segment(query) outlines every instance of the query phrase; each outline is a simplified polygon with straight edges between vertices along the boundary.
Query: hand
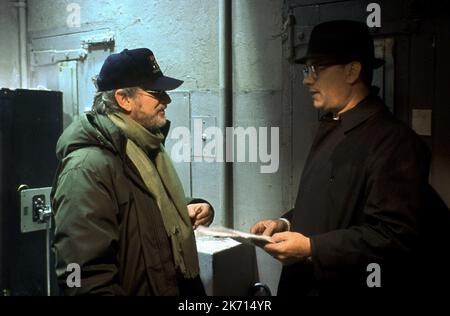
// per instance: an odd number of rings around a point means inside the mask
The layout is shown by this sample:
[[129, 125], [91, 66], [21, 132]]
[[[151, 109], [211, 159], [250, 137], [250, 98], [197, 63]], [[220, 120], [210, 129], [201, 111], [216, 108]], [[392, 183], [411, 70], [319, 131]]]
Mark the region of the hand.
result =
[[288, 265], [302, 261], [311, 256], [311, 246], [309, 238], [299, 233], [295, 232], [284, 232], [280, 233], [277, 233], [272, 236], [272, 240], [276, 243], [269, 243], [264, 246], [264, 250], [276, 259], [282, 262], [283, 265]]
[[197, 203], [193, 204], [189, 204], [187, 207], [189, 216], [193, 225], [193, 229], [195, 230], [199, 225], [209, 226], [213, 220], [214, 216], [214, 212], [212, 206], [207, 203]]
[[288, 228], [286, 222], [285, 222], [281, 220], [278, 219], [274, 220], [263, 220], [258, 222], [251, 228], [250, 232], [253, 234], [268, 236], [272, 236], [273, 234], [286, 231]]

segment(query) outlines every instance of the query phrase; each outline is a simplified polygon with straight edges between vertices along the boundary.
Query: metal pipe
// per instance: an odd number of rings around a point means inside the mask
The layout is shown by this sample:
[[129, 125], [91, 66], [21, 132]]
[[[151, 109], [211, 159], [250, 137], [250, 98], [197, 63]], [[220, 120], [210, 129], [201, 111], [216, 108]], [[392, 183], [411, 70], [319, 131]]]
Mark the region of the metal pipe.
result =
[[19, 41], [20, 63], [20, 86], [24, 89], [28, 88], [28, 73], [27, 40], [27, 36], [26, 9], [27, 5], [26, 0], [19, 0], [13, 4], [18, 8], [19, 28]]
[[47, 218], [46, 231], [46, 274], [47, 292], [47, 296], [51, 296], [51, 292], [50, 265], [51, 265], [50, 258], [50, 244], [51, 238], [50, 234], [51, 230], [51, 218]]
[[226, 158], [220, 169], [222, 173], [222, 182], [220, 187], [222, 192], [221, 197], [221, 204], [224, 215], [224, 225], [227, 227], [234, 227], [233, 200], [233, 166], [231, 156], [233, 153], [233, 143], [232, 139], [233, 135], [227, 135], [225, 128], [233, 126], [232, 78], [232, 4], [231, 0], [219, 0], [219, 79], [220, 97], [219, 124], [223, 132], [228, 137], [224, 137], [224, 142], [223, 146]]

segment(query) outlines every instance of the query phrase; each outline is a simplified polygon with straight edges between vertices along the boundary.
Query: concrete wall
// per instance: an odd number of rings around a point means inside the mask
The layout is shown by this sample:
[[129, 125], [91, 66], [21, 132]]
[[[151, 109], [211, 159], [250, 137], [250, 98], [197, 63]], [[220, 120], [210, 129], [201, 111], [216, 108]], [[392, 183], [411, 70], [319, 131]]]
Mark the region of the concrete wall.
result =
[[20, 84], [19, 51], [18, 14], [16, 9], [13, 5], [12, 1], [4, 0], [0, 0], [0, 19], [1, 23], [0, 32], [0, 88], [18, 88]]
[[[237, 229], [248, 231], [253, 224], [262, 219], [279, 217], [287, 208], [284, 193], [287, 165], [285, 134], [286, 127], [283, 123], [282, 82], [282, 46], [280, 34], [282, 25], [281, 11], [282, 7], [282, 1], [266, 0], [251, 0], [247, 1], [235, 0], [233, 4], [233, 54], [234, 126], [239, 126], [244, 128], [253, 127], [278, 127], [280, 131], [279, 150], [280, 156], [279, 169], [274, 173], [261, 173], [260, 167], [264, 163], [238, 162], [234, 164], [233, 180], [234, 186], [233, 196], [234, 200], [234, 224]], [[277, 287], [280, 264], [263, 251], [257, 248], [257, 256], [259, 264], [259, 273], [261, 280], [267, 283], [274, 293]]]
[[[78, 0], [72, 2], [79, 4], [81, 16], [81, 27], [94, 26], [108, 26], [117, 33], [116, 52], [126, 48], [148, 47], [153, 50], [163, 71], [170, 75], [175, 75], [186, 81], [180, 89], [185, 90], [218, 89], [218, 60], [217, 27], [217, 1], [203, 0], [151, 1], [145, 2], [133, 0], [123, 1], [98, 1]], [[57, 33], [61, 34], [78, 31], [76, 27], [67, 27], [67, 20], [70, 14], [67, 8], [69, 1], [29, 0], [29, 24], [28, 28], [31, 33]]]

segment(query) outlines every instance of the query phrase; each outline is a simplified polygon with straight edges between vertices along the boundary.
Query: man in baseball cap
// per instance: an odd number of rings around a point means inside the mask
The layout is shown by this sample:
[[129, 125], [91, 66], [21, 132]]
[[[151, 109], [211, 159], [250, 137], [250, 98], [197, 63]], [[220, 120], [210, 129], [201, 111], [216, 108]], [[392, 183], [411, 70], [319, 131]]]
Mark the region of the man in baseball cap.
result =
[[[57, 260], [57, 276], [66, 295], [205, 295], [204, 289], [199, 276], [199, 262], [193, 230], [199, 225], [208, 225], [212, 222], [214, 214], [212, 206], [206, 200], [186, 198], [179, 178], [170, 158], [165, 151], [164, 143], [169, 127], [165, 112], [166, 107], [171, 101], [166, 91], [179, 87], [183, 81], [164, 76], [152, 52], [146, 48], [139, 48], [110, 55], [104, 63], [96, 80], [97, 91], [92, 110], [81, 115], [64, 131], [57, 144], [57, 156], [61, 161], [52, 193], [52, 202], [56, 226], [54, 246]], [[79, 264], [81, 272], [81, 286], [69, 288], [66, 283], [68, 271], [67, 266], [71, 263]]]
[[[164, 75], [161, 70], [152, 51], [147, 48], [130, 49], [125, 49], [119, 53], [110, 55], [105, 61], [95, 82], [98, 91], [94, 99], [93, 110], [101, 114], [109, 114], [112, 112], [123, 113], [133, 119], [146, 128], [150, 130], [168, 127], [165, 115], [165, 108], [172, 102], [166, 91], [175, 89], [181, 85], [184, 81], [170, 77]], [[148, 106], [142, 105], [150, 102]]]

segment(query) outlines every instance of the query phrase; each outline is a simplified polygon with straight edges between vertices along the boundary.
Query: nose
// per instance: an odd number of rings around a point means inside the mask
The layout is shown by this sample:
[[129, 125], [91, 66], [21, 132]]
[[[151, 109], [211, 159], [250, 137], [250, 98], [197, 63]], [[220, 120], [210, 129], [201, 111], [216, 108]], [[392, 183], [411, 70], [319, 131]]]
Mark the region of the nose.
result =
[[314, 82], [314, 78], [313, 80], [312, 76], [306, 76], [305, 78], [304, 76], [303, 82], [302, 80], [303, 85], [308, 86], [312, 85]]

